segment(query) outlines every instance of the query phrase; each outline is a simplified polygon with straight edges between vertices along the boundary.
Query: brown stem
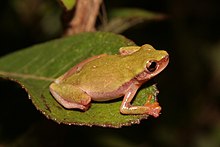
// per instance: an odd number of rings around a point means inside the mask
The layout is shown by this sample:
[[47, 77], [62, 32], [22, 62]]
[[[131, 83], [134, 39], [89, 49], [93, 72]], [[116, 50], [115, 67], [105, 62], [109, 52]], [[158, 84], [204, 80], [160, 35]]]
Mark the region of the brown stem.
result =
[[71, 21], [70, 22], [68, 27], [65, 32], [65, 35], [71, 35], [76, 34], [82, 32], [88, 32], [95, 31], [95, 27], [96, 19], [99, 13], [99, 9], [101, 5], [102, 1], [103, 0], [77, 0], [76, 8], [75, 10], [75, 14]]

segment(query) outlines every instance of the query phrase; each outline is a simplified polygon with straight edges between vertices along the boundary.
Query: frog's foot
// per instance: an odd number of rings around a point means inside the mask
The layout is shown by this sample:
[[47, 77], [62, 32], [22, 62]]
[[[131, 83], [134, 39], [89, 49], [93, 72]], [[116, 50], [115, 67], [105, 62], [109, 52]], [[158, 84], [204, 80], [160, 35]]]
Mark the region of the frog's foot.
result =
[[120, 109], [120, 110], [122, 114], [146, 114], [151, 115], [155, 117], [158, 117], [160, 113], [161, 109], [161, 108], [157, 102], [149, 104], [145, 104], [144, 106], [133, 106], [129, 104], [123, 106], [123, 104]]
[[75, 86], [67, 84], [60, 84], [52, 83], [50, 86], [50, 91], [54, 98], [64, 107], [68, 109], [74, 109], [74, 108], [83, 110], [84, 111], [85, 111], [90, 107], [91, 97], [88, 95], [83, 91], [79, 88]]
[[160, 107], [158, 102], [156, 102], [156, 101], [152, 103], [151, 100], [154, 98], [152, 97], [154, 96], [150, 95], [147, 101], [144, 105], [144, 106], [149, 108], [148, 113], [150, 115], [155, 116], [153, 117], [158, 117], [160, 113], [161, 109], [161, 107]]
[[146, 103], [144, 106], [148, 108], [147, 114], [151, 115], [155, 117], [158, 117], [160, 113], [161, 109], [161, 107], [160, 107], [158, 102], [153, 102], [155, 103]]

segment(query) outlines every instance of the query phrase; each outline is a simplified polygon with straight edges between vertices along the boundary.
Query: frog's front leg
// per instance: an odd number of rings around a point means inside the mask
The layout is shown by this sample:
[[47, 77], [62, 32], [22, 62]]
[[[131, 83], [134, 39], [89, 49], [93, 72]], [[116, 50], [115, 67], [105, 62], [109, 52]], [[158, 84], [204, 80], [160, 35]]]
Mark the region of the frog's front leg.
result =
[[78, 87], [73, 85], [67, 84], [60, 84], [52, 83], [50, 86], [50, 91], [51, 93], [58, 102], [64, 107], [68, 109], [72, 109], [75, 108], [80, 109], [85, 111], [86, 110], [89, 108], [91, 100], [91, 97], [88, 95]]
[[[139, 85], [137, 85], [133, 84], [129, 89], [125, 95], [122, 103], [120, 108], [120, 112], [123, 114], [146, 114], [151, 115], [155, 117], [158, 117], [160, 113], [161, 108], [157, 102], [151, 103], [150, 104], [150, 100], [149, 98], [144, 106], [133, 106], [132, 107], [131, 102], [137, 91], [139, 87]], [[150, 97], [151, 99], [151, 96]]]

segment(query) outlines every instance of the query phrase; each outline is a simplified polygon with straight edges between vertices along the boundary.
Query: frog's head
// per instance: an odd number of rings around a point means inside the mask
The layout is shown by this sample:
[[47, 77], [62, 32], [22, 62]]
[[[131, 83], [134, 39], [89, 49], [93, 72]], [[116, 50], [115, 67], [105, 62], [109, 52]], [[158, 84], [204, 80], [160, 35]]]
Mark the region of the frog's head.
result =
[[151, 45], [146, 44], [142, 46], [141, 47], [139, 51], [143, 54], [140, 56], [144, 56], [144, 61], [143, 63], [144, 69], [145, 70], [135, 77], [140, 81], [145, 81], [150, 79], [160, 73], [168, 64], [169, 60], [169, 56], [167, 52], [163, 50], [158, 50], [154, 49]]

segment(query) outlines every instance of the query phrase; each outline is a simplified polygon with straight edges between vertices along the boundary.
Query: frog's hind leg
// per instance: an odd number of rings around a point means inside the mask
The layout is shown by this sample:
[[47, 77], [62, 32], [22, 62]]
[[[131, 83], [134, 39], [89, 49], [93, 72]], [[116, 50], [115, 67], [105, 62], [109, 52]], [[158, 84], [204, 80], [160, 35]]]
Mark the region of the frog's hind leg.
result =
[[51, 93], [58, 102], [64, 107], [68, 109], [72, 109], [75, 108], [80, 109], [85, 111], [86, 110], [90, 107], [91, 97], [79, 88], [75, 86], [68, 84], [60, 84], [52, 83], [50, 86], [50, 91]]
[[126, 47], [121, 47], [119, 50], [120, 55], [127, 55], [132, 54], [140, 49], [140, 47], [138, 46], [128, 46]]

